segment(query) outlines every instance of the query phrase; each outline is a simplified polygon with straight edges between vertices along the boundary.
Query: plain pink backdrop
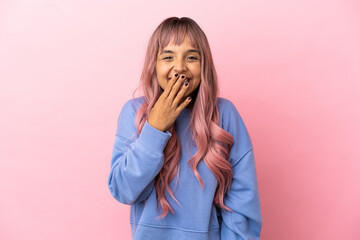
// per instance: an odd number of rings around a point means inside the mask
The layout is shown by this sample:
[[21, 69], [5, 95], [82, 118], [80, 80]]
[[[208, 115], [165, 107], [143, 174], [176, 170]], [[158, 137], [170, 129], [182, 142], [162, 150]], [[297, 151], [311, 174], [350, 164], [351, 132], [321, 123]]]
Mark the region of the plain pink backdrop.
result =
[[258, 1], [139, 1], [31, 0], [2, 0], [0, 4], [0, 160], [0, 239], [8, 240], [29, 239], [103, 239], [130, 239], [129, 206], [120, 204], [110, 194], [107, 183], [118, 114], [123, 104], [130, 98], [139, 81], [146, 46], [151, 34], [160, 22], [170, 16], [191, 17], [200, 25], [208, 37], [219, 77], [220, 95], [233, 101], [244, 120], [253, 141], [259, 184], [263, 222], [261, 240], [344, 239], [359, 239], [360, 229], [360, 126], [360, 6], [359, 1], [329, 0]]

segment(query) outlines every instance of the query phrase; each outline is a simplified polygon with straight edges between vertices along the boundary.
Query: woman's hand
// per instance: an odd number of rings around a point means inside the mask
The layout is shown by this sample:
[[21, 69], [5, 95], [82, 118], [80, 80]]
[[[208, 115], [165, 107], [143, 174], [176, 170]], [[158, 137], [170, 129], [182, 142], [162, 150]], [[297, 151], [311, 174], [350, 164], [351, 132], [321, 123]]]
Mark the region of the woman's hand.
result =
[[191, 99], [187, 98], [179, 104], [180, 100], [183, 99], [184, 94], [187, 89], [188, 83], [186, 87], [184, 84], [186, 77], [185, 75], [181, 75], [181, 78], [177, 73], [172, 76], [165, 89], [156, 102], [151, 110], [148, 121], [149, 124], [155, 128], [161, 131], [165, 131], [171, 126], [178, 116], [183, 109], [190, 103]]

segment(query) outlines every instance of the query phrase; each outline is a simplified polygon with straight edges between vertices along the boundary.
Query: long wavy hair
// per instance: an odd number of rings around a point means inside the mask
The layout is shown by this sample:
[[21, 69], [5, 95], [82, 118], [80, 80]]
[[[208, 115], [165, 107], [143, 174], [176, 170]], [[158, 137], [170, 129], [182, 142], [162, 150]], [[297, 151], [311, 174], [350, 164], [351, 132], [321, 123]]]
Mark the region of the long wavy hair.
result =
[[[135, 118], [136, 125], [139, 135], [150, 113], [152, 108], [163, 91], [158, 83], [156, 73], [156, 65], [158, 52], [168, 45], [169, 41], [173, 38], [176, 45], [180, 45], [186, 36], [190, 38], [191, 45], [200, 51], [201, 59], [201, 79], [200, 84], [194, 92], [197, 96], [192, 98], [193, 104], [190, 117], [192, 140], [195, 144], [197, 148], [197, 152], [192, 156], [188, 162], [188, 168], [192, 161], [192, 169], [202, 188], [204, 188], [204, 184], [197, 170], [197, 166], [202, 159], [212, 172], [218, 181], [217, 187], [213, 202], [219, 207], [233, 212], [233, 210], [224, 205], [223, 198], [231, 184], [233, 174], [231, 165], [228, 160], [229, 154], [233, 144], [233, 136], [219, 126], [219, 114], [217, 105], [218, 91], [218, 82], [210, 48], [206, 35], [195, 21], [187, 17], [178, 18], [174, 16], [166, 19], [156, 28], [149, 41], [146, 52], [144, 64], [138, 89], [141, 88], [143, 92], [145, 100], [140, 106]], [[181, 145], [175, 130], [175, 122], [167, 129], [172, 135], [168, 141], [164, 151], [164, 163], [162, 168], [155, 178], [155, 186], [157, 199], [162, 208], [163, 212], [159, 217], [164, 218], [167, 214], [169, 210], [174, 213], [165, 196], [165, 189], [178, 204], [181, 205], [174, 196], [169, 184], [177, 173], [177, 181], [179, 178], [179, 162], [181, 150]]]

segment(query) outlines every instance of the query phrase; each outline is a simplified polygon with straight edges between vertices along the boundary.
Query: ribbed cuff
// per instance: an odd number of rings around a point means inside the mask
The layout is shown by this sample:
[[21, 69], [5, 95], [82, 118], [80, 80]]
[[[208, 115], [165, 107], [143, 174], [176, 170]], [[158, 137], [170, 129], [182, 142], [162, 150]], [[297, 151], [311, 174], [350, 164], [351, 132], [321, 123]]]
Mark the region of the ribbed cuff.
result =
[[158, 155], [163, 154], [164, 149], [168, 141], [172, 135], [169, 131], [166, 130], [165, 132], [159, 130], [150, 125], [147, 120], [146, 121], [143, 127], [139, 136], [139, 140], [144, 147], [149, 151], [154, 153]]

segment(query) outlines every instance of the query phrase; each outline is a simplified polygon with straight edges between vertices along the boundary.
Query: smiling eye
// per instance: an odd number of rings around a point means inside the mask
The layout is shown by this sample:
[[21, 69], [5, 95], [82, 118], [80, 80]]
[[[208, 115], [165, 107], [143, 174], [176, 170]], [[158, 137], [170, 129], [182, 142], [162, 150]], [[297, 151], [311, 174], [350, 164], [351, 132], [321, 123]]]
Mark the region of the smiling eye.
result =
[[[189, 56], [191, 57], [188, 57], [188, 59], [193, 60], [197, 60], [198, 58], [193, 56]], [[163, 60], [168, 60], [173, 58], [170, 56], [166, 57], [164, 57]]]

